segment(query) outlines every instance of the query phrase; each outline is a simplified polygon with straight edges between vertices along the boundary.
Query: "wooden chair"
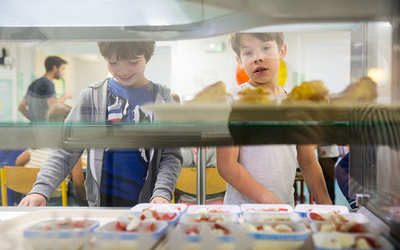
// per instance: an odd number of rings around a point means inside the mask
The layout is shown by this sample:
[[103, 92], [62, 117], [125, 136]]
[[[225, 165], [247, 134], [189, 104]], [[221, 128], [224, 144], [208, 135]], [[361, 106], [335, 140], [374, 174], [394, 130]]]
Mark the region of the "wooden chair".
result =
[[[302, 172], [297, 172], [296, 175], [294, 185], [293, 184], [294, 190], [294, 197], [295, 205], [297, 205], [297, 198], [298, 194], [297, 189], [297, 182], [300, 182], [300, 204], [304, 204], [304, 179], [301, 173]], [[310, 204], [314, 204], [313, 197], [310, 191], [309, 193], [310, 198], [309, 202]]]
[[[1, 179], [1, 183], [2, 205], [7, 207], [7, 188], [14, 191], [19, 193], [28, 194], [31, 190], [36, 180], [38, 172], [40, 171], [40, 168], [30, 168], [18, 166], [6, 166], [0, 169]], [[64, 180], [61, 185], [62, 191], [62, 206], [67, 206], [67, 195], [66, 180]]]
[[[176, 189], [186, 193], [192, 194], [196, 195], [197, 191], [196, 181], [197, 177], [197, 168], [182, 168], [182, 171], [176, 185]], [[215, 194], [220, 193], [226, 191], [226, 182], [219, 174], [217, 168], [206, 168], [206, 195]]]

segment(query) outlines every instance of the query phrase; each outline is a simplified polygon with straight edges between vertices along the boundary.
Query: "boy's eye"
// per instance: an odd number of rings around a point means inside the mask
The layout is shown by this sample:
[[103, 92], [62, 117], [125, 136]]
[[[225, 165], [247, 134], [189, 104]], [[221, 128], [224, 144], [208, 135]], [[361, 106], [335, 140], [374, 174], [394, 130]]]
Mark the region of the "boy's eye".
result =
[[138, 61], [134, 61], [136, 62], [128, 62], [132, 65], [134, 65], [138, 63]]
[[272, 47], [267, 46], [267, 47], [262, 48], [265, 50], [268, 50]]
[[247, 56], [251, 55], [251, 52], [244, 52], [244, 55]]
[[118, 63], [116, 62], [109, 62], [110, 65], [114, 65]]

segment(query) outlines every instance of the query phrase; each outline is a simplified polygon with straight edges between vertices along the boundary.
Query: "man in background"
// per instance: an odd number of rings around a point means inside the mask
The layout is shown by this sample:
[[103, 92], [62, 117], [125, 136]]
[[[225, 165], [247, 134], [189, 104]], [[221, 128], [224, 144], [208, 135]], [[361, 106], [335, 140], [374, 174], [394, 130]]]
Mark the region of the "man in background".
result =
[[65, 66], [67, 62], [59, 57], [53, 56], [49, 56], [45, 61], [46, 72], [44, 76], [38, 79], [31, 84], [28, 89], [27, 93], [19, 105], [18, 110], [28, 119], [33, 122], [46, 121], [46, 116], [48, 109], [52, 106], [57, 103], [62, 103], [68, 98], [72, 98], [72, 92], [66, 92], [61, 98], [56, 98], [56, 95], [54, 85], [52, 81], [54, 79], [60, 79], [64, 74], [65, 70]]

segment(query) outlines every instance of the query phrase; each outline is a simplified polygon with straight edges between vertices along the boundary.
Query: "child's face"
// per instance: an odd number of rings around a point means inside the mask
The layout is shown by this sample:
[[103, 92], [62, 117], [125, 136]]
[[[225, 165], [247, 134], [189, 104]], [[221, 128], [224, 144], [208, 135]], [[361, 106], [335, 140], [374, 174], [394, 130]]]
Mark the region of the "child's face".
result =
[[146, 60], [143, 55], [134, 59], [119, 61], [117, 61], [115, 56], [109, 59], [106, 59], [107, 65], [108, 70], [113, 76], [116, 81], [122, 85], [133, 88], [138, 88], [143, 87], [149, 83], [144, 76], [144, 72], [146, 65]]
[[278, 75], [279, 71], [280, 59], [284, 58], [286, 54], [286, 47], [285, 43], [279, 50], [276, 41], [263, 41], [253, 36], [248, 36], [242, 38], [240, 42], [242, 46], [240, 50], [240, 58], [237, 56], [237, 60], [240, 66], [244, 69], [250, 80], [256, 82], [260, 84], [278, 84]]

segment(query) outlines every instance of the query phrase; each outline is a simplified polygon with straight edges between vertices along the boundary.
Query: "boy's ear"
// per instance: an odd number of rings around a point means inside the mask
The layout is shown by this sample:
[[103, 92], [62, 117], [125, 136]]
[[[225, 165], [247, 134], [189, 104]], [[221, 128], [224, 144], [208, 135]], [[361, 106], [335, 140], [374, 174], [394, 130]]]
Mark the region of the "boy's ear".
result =
[[240, 67], [243, 69], [243, 65], [240, 58], [237, 56], [236, 55], [236, 59]]
[[285, 58], [287, 50], [287, 45], [285, 44], [283, 44], [280, 49], [280, 57], [279, 57], [281, 60]]

